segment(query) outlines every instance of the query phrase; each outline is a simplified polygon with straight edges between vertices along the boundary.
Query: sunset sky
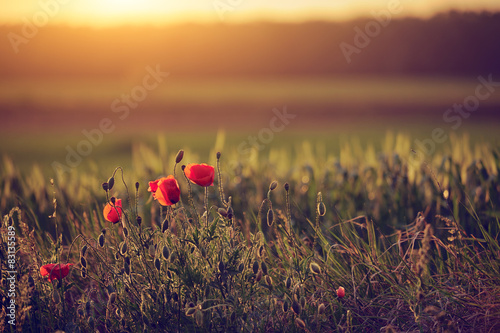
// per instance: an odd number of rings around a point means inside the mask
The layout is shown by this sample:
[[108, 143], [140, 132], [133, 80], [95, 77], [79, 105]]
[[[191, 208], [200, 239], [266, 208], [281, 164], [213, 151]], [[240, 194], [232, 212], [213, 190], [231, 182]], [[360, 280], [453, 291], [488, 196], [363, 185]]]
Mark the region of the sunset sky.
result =
[[399, 2], [402, 9], [396, 16], [427, 16], [450, 9], [479, 11], [483, 10], [500, 11], [500, 2], [496, 0], [399, 0], [314, 0], [288, 1], [248, 0], [185, 0], [181, 1], [165, 0], [19, 0], [15, 1], [1, 0], [0, 24], [8, 24], [23, 23], [23, 19], [32, 22], [37, 19], [41, 22], [54, 23], [68, 23], [74, 25], [104, 26], [130, 23], [139, 24], [162, 24], [186, 21], [195, 22], [240, 22], [257, 20], [299, 21], [315, 19], [325, 20], [343, 20], [361, 16], [370, 16], [372, 11], [379, 11], [388, 8], [390, 2]]

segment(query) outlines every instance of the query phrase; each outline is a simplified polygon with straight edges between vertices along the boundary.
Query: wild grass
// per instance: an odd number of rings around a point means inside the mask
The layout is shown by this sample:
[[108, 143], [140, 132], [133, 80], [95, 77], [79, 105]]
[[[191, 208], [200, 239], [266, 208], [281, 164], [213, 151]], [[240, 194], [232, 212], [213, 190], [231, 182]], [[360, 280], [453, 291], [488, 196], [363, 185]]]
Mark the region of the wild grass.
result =
[[[183, 163], [206, 162], [216, 167], [215, 185], [208, 188], [208, 198], [200, 186], [188, 182], [178, 167], [174, 172], [175, 156], [139, 144], [136, 149], [133, 168], [110, 170], [106, 179], [83, 173], [61, 174], [50, 182], [35, 168], [31, 174], [21, 175], [6, 157], [1, 179], [3, 220], [2, 227], [2, 279], [5, 287], [7, 276], [5, 262], [8, 225], [16, 226], [17, 292], [16, 327], [5, 322], [7, 295], [3, 296], [3, 331], [130, 332], [144, 331], [187, 332], [321, 332], [493, 332], [500, 329], [499, 171], [500, 167], [499, 149], [485, 144], [469, 145], [466, 138], [456, 138], [448, 150], [413, 163], [409, 137], [388, 135], [381, 151], [352, 143], [342, 146], [339, 156], [329, 156], [321, 146], [314, 147], [306, 142], [292, 154], [286, 150], [271, 150], [264, 156], [255, 152], [249, 156], [241, 156], [229, 146], [218, 160], [216, 146], [205, 161], [185, 148]], [[147, 192], [147, 182], [175, 172], [182, 191], [180, 203], [163, 209]], [[40, 267], [46, 263], [75, 263], [67, 277], [50, 283], [40, 275]], [[124, 214], [120, 222], [113, 224], [104, 220], [101, 209], [114, 197], [123, 199]], [[101, 186], [113, 174], [114, 187], [105, 192]], [[339, 287], [345, 288], [345, 297], [338, 295]]]

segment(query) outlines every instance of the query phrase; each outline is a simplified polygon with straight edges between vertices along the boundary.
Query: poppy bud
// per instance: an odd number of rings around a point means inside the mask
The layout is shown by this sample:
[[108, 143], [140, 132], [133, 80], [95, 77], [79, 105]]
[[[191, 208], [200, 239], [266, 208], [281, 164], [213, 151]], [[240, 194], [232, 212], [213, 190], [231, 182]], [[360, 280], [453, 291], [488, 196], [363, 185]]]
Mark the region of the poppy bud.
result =
[[83, 257], [85, 254], [87, 249], [87, 245], [84, 245], [81, 250], [81, 256]]
[[261, 265], [262, 270], [264, 275], [267, 275], [268, 273], [267, 264], [266, 266], [265, 262], [262, 262]]
[[128, 237], [128, 228], [124, 227], [123, 230], [124, 236], [127, 237]]
[[296, 315], [300, 315], [301, 311], [301, 307], [299, 303], [295, 300], [292, 302], [292, 306], [291, 306], [293, 311]]
[[271, 276], [267, 275], [265, 277], [266, 284], [272, 289], [273, 285], [273, 281]]
[[124, 270], [127, 275], [130, 275], [131, 273], [130, 269], [130, 265], [125, 262], [124, 265]]
[[184, 171], [186, 167], [186, 165], [182, 165], [181, 167], [182, 171]]
[[286, 313], [288, 311], [289, 307], [288, 301], [285, 300], [283, 303], [282, 308], [284, 310], [282, 311]]
[[109, 183], [106, 182], [102, 183], [102, 186], [103, 190], [107, 192], [109, 188], [108, 184]]
[[274, 221], [274, 214], [272, 209], [269, 209], [267, 213], [267, 222], [268, 226], [272, 226], [272, 225]]
[[53, 300], [55, 304], [59, 304], [61, 300], [60, 294], [59, 293], [57, 289], [54, 289], [52, 293], [52, 300]]
[[324, 303], [320, 303], [322, 304], [319, 304], [318, 309], [318, 314], [321, 315], [325, 312], [325, 307]]
[[180, 163], [181, 162], [183, 158], [184, 152], [183, 150], [179, 150], [176, 156], [176, 163]]
[[192, 307], [191, 307], [187, 309], [185, 313], [187, 315], [185, 316], [190, 316], [194, 315], [197, 310], [196, 308]]
[[113, 188], [114, 184], [114, 177], [110, 177], [108, 180], [108, 190], [111, 190]]
[[139, 227], [140, 225], [141, 227], [142, 221], [142, 217], [141, 216], [137, 216], [136, 221]]
[[127, 251], [127, 242], [124, 241], [120, 247], [120, 252], [123, 256]]
[[170, 256], [170, 251], [168, 247], [166, 246], [164, 246], [162, 250], [162, 254], [165, 260], [168, 260]]
[[270, 191], [274, 190], [278, 186], [278, 182], [276, 181], [274, 181], [270, 184], [269, 189]]
[[306, 327], [306, 326], [305, 322], [301, 319], [299, 318], [295, 318], [295, 322], [298, 327], [302, 329], [305, 329]]
[[105, 239], [104, 234], [101, 233], [99, 236], [98, 241], [100, 247], [103, 247], [104, 245]]
[[252, 266], [254, 274], [258, 274], [257, 273], [259, 269], [259, 265], [258, 261], [255, 261], [253, 264], [253, 268]]
[[343, 298], [345, 295], [345, 289], [343, 287], [339, 287], [337, 290], [337, 295], [339, 298]]
[[287, 181], [284, 185], [285, 192], [286, 190], [288, 193], [289, 189], [289, 184]]
[[115, 204], [116, 198], [115, 197], [111, 197], [110, 200], [111, 203], [114, 204]]
[[227, 218], [231, 220], [233, 217], [234, 213], [232, 207], [229, 207], [227, 211]]
[[196, 311], [195, 316], [195, 320], [198, 326], [202, 326], [203, 324], [203, 312], [201, 311]]
[[299, 301], [302, 308], [305, 308], [306, 302], [306, 298], [303, 296], [302, 295]]
[[260, 279], [261, 281], [263, 275], [261, 270], [259, 270], [256, 275], [255, 280], [256, 282], [260, 282]]
[[222, 208], [219, 208], [218, 211], [219, 214], [224, 217], [227, 217], [227, 213], [226, 209]]
[[139, 184], [140, 186], [139, 182], [136, 182], [135, 185], [136, 190], [140, 189], [139, 188]]
[[218, 160], [219, 160], [221, 156], [221, 152], [217, 152], [216, 156]]
[[165, 219], [162, 224], [162, 233], [163, 233], [168, 229], [169, 223], [168, 218], [165, 218]]
[[83, 257], [80, 257], [80, 261], [81, 265], [85, 268], [87, 267], [87, 263], [85, 257], [81, 256]]
[[114, 303], [116, 300], [117, 296], [116, 292], [114, 292], [110, 294], [108, 302], [110, 303], [108, 304], [114, 304]]
[[88, 270], [84, 267], [82, 267], [81, 272], [81, 276], [82, 278], [86, 278], [87, 274], [86, 270], [87, 271]]
[[310, 269], [312, 273], [317, 274], [321, 274], [321, 269], [319, 265], [313, 262], [311, 263], [310, 264]]
[[285, 285], [288, 290], [291, 286], [292, 282], [292, 281], [291, 277], [288, 277], [286, 280]]
[[156, 269], [159, 271], [160, 271], [161, 267], [161, 263], [159, 259], [157, 258], [155, 258], [154, 264]]

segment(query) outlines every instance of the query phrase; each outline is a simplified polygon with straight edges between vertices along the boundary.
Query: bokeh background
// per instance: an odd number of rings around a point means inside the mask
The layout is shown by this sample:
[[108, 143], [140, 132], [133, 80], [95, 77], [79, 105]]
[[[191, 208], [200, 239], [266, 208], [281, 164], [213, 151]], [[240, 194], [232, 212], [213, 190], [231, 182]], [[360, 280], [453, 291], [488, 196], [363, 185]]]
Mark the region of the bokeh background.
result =
[[[359, 140], [360, 144], [381, 144], [387, 132], [410, 134], [413, 149], [425, 151], [417, 142], [429, 142], [434, 129], [441, 128], [447, 137], [444, 143], [435, 143], [435, 149], [445, 149], [453, 138], [468, 135], [471, 139], [499, 143], [500, 86], [493, 86], [491, 93], [469, 114], [448, 111], [475, 94], [481, 77], [500, 83], [500, 6], [497, 1], [296, 1], [273, 4], [259, 0], [223, 1], [119, 1], [107, 0], [93, 1], [22, 0], [1, 3], [0, 19], [0, 152], [12, 160], [16, 168], [28, 173], [34, 163], [51, 178], [57, 173], [53, 163], [83, 171], [98, 164], [107, 175], [115, 165], [131, 166], [134, 145], [141, 141], [159, 149], [174, 151], [189, 146], [203, 162], [214, 148], [236, 150], [244, 160], [249, 151], [265, 151], [277, 146], [292, 151], [301, 141], [319, 142], [335, 155], [343, 142]], [[270, 128], [274, 116], [285, 109], [288, 114], [296, 116], [277, 130]], [[147, 78], [153, 70], [164, 72], [158, 82]], [[79, 149], [86, 154], [67, 157]]]

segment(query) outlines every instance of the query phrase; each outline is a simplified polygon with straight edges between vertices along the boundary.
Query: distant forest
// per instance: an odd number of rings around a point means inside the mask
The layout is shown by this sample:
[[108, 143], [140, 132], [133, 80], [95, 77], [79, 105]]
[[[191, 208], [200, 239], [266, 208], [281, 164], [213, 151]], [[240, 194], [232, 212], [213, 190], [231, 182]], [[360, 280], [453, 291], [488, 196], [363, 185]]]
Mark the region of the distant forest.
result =
[[[384, 27], [372, 17], [346, 22], [270, 23], [222, 24], [193, 24], [167, 25], [162, 27], [132, 26], [98, 29], [83, 27], [50, 26], [41, 27], [27, 39], [23, 32], [23, 26], [0, 26], [0, 74], [1, 78], [30, 77], [123, 77], [143, 70], [145, 66], [159, 64], [163, 70], [179, 76], [213, 77], [292, 76], [373, 75], [429, 75], [462, 76], [500, 74], [500, 13], [471, 13], [449, 12], [427, 19], [394, 17]], [[19, 52], [15, 52], [11, 42], [19, 37], [17, 47]], [[350, 51], [350, 64], [346, 58], [346, 48]]]

